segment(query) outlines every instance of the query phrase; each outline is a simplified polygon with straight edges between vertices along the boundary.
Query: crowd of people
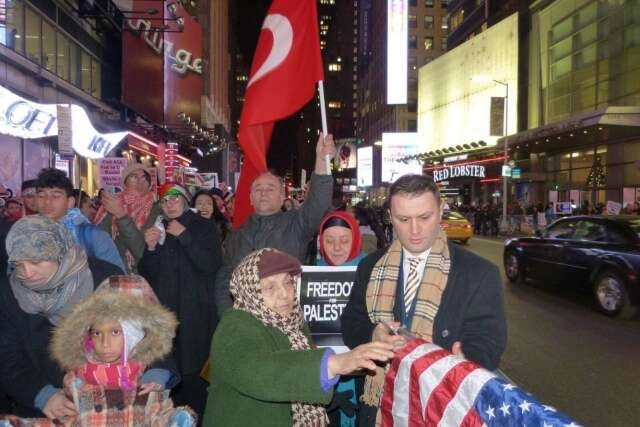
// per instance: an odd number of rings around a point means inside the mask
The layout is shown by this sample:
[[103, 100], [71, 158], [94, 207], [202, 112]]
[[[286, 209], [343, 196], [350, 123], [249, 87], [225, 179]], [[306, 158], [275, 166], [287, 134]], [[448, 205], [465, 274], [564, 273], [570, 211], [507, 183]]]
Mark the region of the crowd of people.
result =
[[[101, 191], [97, 200], [74, 188], [63, 172], [48, 168], [23, 185], [18, 211], [1, 222], [0, 301], [0, 413], [70, 425], [116, 425], [125, 417], [135, 425], [277, 426], [376, 425], [386, 365], [406, 339], [394, 332], [399, 327], [491, 370], [496, 369], [506, 344], [506, 327], [499, 274], [496, 266], [449, 242], [440, 226], [442, 208], [438, 187], [429, 176], [405, 175], [391, 185], [385, 211], [359, 205], [348, 207], [333, 202], [334, 182], [324, 159], [335, 155], [333, 137], [320, 135], [316, 145], [316, 163], [305, 198], [287, 199], [283, 180], [271, 170], [260, 175], [251, 184], [250, 199], [254, 213], [239, 227], [232, 230], [233, 198], [224, 187], [192, 192], [178, 183], [163, 184], [152, 194], [151, 176], [141, 164], [130, 164], [121, 174], [123, 192]], [[342, 316], [342, 337], [350, 350], [340, 354], [314, 345], [295, 292], [302, 265], [357, 266], [352, 293]]]

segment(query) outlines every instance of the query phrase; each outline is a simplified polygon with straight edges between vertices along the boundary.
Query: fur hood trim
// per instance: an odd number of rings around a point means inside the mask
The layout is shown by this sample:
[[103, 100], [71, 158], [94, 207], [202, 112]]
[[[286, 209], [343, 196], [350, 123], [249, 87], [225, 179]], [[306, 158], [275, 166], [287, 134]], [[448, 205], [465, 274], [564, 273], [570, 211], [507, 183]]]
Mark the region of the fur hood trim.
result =
[[176, 329], [178, 323], [176, 317], [171, 311], [159, 304], [148, 283], [141, 276], [112, 276], [101, 284], [91, 296], [77, 305], [73, 309], [55, 329], [50, 348], [52, 356], [65, 370], [77, 369], [87, 362], [87, 353], [85, 349], [85, 343], [92, 325], [99, 322], [116, 320], [120, 321], [127, 320], [139, 322], [146, 336], [134, 347], [128, 358], [147, 365], [163, 358], [171, 352]]

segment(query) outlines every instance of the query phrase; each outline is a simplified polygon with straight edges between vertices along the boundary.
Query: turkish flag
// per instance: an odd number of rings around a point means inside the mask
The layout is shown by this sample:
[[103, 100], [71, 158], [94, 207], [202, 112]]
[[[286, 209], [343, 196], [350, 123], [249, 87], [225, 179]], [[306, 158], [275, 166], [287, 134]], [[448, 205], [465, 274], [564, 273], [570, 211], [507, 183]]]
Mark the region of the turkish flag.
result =
[[316, 0], [274, 0], [264, 21], [254, 56], [240, 121], [239, 143], [244, 154], [244, 158], [237, 190], [233, 224], [234, 228], [241, 226], [252, 211], [249, 201], [250, 185], [260, 173], [267, 171], [266, 158], [275, 121], [291, 115], [307, 103], [314, 95], [316, 82], [323, 79], [323, 70], [320, 47], [316, 4]]

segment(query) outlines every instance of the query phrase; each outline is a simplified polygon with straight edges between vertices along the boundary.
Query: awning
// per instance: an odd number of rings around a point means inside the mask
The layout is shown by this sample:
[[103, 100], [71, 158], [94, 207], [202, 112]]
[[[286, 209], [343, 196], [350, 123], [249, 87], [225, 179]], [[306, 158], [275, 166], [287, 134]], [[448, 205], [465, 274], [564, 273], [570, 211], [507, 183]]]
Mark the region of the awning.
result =
[[599, 110], [575, 115], [565, 120], [522, 131], [499, 139], [496, 143], [501, 147], [507, 139], [509, 148], [516, 145], [534, 142], [540, 142], [566, 134], [572, 135], [590, 128], [594, 128], [602, 132], [608, 126], [607, 140], [613, 136], [626, 137], [635, 135], [640, 136], [640, 107], [634, 106], [611, 106]]

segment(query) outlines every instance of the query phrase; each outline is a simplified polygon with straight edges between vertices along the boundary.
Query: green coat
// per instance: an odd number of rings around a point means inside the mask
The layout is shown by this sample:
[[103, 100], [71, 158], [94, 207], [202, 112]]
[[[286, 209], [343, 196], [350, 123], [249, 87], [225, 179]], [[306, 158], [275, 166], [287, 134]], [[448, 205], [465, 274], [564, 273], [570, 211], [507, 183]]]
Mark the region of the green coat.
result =
[[217, 326], [212, 342], [210, 365], [211, 382], [208, 399], [203, 421], [203, 426], [244, 427], [254, 426], [267, 427], [290, 427], [293, 423], [291, 412], [291, 401], [300, 401], [327, 405], [332, 398], [333, 388], [327, 393], [322, 390], [320, 382], [320, 365], [324, 350], [319, 349], [299, 351], [291, 350], [288, 337], [275, 328], [267, 326], [247, 312], [231, 309]]

